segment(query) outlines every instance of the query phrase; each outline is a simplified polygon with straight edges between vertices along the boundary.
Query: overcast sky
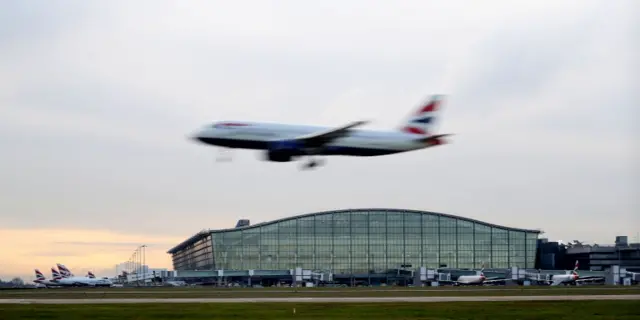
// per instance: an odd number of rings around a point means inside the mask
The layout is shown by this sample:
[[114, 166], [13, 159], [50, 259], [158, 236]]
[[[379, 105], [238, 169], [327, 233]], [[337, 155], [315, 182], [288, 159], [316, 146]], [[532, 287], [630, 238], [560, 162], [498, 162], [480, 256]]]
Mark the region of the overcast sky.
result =
[[[615, 235], [629, 235], [632, 241], [640, 231], [640, 172], [638, 92], [639, 22], [637, 1], [429, 1], [425, 0], [271, 1], [64, 1], [0, 0], [0, 253], [0, 277], [16, 275], [32, 276], [32, 268], [47, 269], [61, 261], [73, 270], [106, 270], [129, 258], [138, 243], [148, 243], [151, 267], [170, 267], [169, 247], [204, 228], [231, 228], [240, 217], [255, 223], [321, 210], [369, 207], [407, 208], [443, 212], [513, 227], [542, 229], [550, 239], [613, 243]], [[373, 120], [368, 128], [393, 129], [427, 96], [436, 92], [448, 95], [437, 131], [455, 134], [450, 145], [404, 154], [372, 158], [333, 157], [318, 171], [299, 171], [300, 163], [266, 163], [257, 151], [235, 151], [232, 163], [215, 163], [216, 149], [188, 141], [186, 137], [207, 123], [228, 119], [338, 126], [354, 120]]]

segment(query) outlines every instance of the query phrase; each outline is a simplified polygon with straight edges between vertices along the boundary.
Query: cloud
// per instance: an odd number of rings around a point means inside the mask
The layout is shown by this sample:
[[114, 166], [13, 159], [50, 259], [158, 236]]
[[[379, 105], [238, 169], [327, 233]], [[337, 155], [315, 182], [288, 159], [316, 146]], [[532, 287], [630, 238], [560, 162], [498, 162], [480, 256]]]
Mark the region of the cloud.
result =
[[[13, 2], [0, 13], [0, 140], [3, 150], [0, 169], [0, 206], [5, 230], [43, 230], [86, 230], [96, 228], [139, 237], [131, 240], [82, 234], [75, 238], [55, 238], [62, 253], [85, 249], [70, 264], [81, 268], [89, 260], [107, 264], [123, 260], [128, 242], [178, 243], [202, 228], [231, 228], [239, 218], [250, 218], [253, 223], [320, 210], [360, 207], [398, 207], [448, 212], [513, 227], [544, 228], [550, 238], [575, 238], [607, 243], [616, 235], [636, 233], [640, 173], [636, 164], [640, 159], [637, 103], [640, 97], [634, 86], [638, 81], [638, 27], [636, 2], [563, 1], [555, 3], [498, 1], [488, 3], [408, 1], [366, 1], [304, 3], [296, 1], [263, 2], [175, 1], [98, 2], [68, 1], [36, 6], [27, 2]], [[215, 120], [228, 119], [338, 125], [357, 119], [374, 120], [368, 127], [394, 130], [417, 103], [433, 92], [449, 95], [437, 130], [455, 133], [451, 144], [429, 150], [378, 158], [330, 157], [328, 166], [313, 172], [299, 172], [297, 163], [281, 164], [258, 162], [259, 152], [234, 152], [233, 164], [214, 164], [215, 149], [191, 143], [185, 138], [199, 127]], [[17, 270], [31, 269], [28, 255], [14, 253]], [[41, 244], [27, 239], [20, 252], [42, 253]]]
[[[109, 270], [108, 276], [112, 276], [116, 267], [108, 268], [122, 261], [126, 261], [141, 244], [146, 244], [145, 253], [147, 265], [159, 268], [169, 268], [172, 262], [166, 252], [170, 247], [185, 239], [178, 237], [170, 237], [123, 233], [97, 229], [0, 229], [0, 249], [3, 253], [4, 258], [0, 262], [0, 277], [5, 278], [9, 276], [20, 275], [28, 279], [33, 277], [31, 271], [36, 268], [46, 270], [58, 263], [63, 263], [75, 273], [80, 273], [92, 270]], [[102, 239], [97, 241], [92, 239]]]
[[77, 257], [80, 255], [76, 252], [72, 251], [60, 251], [54, 250], [56, 251], [44, 251], [40, 252], [36, 251], [30, 253], [30, 256], [39, 257], [51, 257], [58, 258], [65, 257], [63, 258], [72, 257]]
[[[111, 246], [133, 248], [143, 245], [136, 242], [116, 242], [94, 241], [58, 241], [53, 244], [62, 245], [85, 246]], [[150, 245], [159, 246], [157, 245], [164, 246], [172, 246], [177, 243], [150, 243]]]

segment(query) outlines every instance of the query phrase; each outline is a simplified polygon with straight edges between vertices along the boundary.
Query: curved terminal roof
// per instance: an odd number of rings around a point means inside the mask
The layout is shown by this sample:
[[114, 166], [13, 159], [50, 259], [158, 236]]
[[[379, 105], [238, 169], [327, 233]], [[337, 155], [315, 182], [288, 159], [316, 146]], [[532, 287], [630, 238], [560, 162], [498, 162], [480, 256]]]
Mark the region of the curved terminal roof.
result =
[[514, 228], [498, 225], [478, 220], [449, 214], [427, 211], [404, 209], [376, 208], [363, 208], [359, 209], [347, 209], [324, 211], [298, 215], [242, 227], [213, 230], [203, 230], [192, 236], [168, 251], [167, 254], [172, 254], [204, 238], [212, 233], [218, 233], [243, 230], [257, 228], [286, 221], [304, 218], [312, 216], [331, 214], [346, 213], [375, 212], [413, 213], [444, 217], [481, 224], [487, 226], [511, 231], [515, 231], [531, 233], [542, 233], [542, 230]]

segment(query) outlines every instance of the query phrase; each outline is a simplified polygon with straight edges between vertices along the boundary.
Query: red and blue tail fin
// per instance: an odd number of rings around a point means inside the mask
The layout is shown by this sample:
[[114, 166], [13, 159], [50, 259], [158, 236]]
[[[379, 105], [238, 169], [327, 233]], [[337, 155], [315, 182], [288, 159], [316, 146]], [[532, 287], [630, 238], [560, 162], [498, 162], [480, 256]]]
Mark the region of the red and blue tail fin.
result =
[[62, 279], [62, 277], [61, 275], [56, 269], [52, 267], [51, 270], [53, 280], [58, 280]]
[[577, 259], [574, 266], [574, 270], [573, 268], [572, 273], [574, 275], [579, 275], [578, 271], [579, 267], [579, 262]]
[[59, 269], [59, 274], [63, 277], [67, 278], [68, 277], [72, 277], [74, 276], [67, 267], [62, 264], [58, 263], [57, 262], [58, 271]]
[[37, 269], [35, 269], [36, 279], [34, 282], [38, 282], [46, 280], [45, 276]]
[[414, 112], [408, 118], [403, 125], [401, 129], [403, 132], [423, 136], [427, 136], [432, 134], [432, 129], [436, 119], [436, 113], [441, 109], [444, 96], [442, 95], [433, 95]]

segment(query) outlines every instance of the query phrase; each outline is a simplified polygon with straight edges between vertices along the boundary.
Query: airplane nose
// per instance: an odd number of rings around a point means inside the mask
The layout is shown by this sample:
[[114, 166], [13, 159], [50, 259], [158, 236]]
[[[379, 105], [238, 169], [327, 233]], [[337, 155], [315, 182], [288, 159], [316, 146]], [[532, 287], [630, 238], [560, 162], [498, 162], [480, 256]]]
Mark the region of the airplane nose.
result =
[[202, 142], [203, 140], [202, 136], [199, 131], [188, 136], [188, 139], [191, 140], [198, 142]]

